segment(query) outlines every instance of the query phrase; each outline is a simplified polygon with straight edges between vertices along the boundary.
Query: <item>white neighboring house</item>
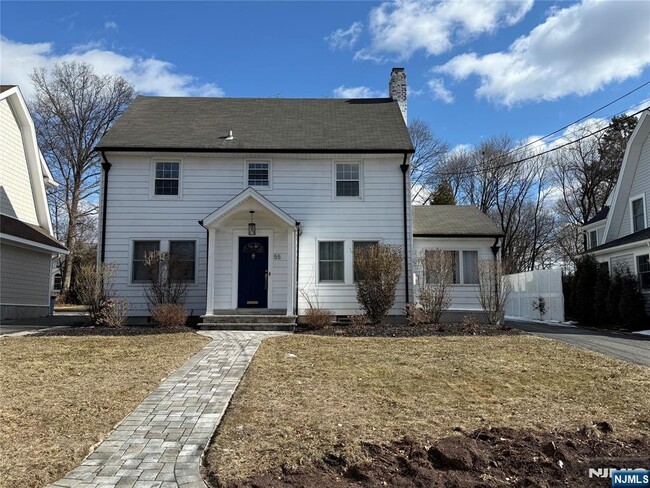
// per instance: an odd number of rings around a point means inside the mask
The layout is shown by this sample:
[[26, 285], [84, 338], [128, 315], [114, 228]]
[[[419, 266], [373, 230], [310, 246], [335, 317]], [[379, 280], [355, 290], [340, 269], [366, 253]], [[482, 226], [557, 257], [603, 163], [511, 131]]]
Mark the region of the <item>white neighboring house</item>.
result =
[[414, 150], [406, 126], [406, 75], [402, 68], [394, 68], [389, 83], [390, 99], [281, 99], [138, 97], [96, 146], [103, 156], [99, 260], [118, 265], [116, 293], [130, 302], [132, 316], [149, 315], [143, 289], [147, 278], [142, 260], [151, 250], [165, 250], [182, 257], [189, 286], [186, 307], [191, 315], [204, 315], [207, 322], [215, 315], [272, 314], [294, 317], [305, 313], [309, 300], [342, 316], [357, 312], [352, 256], [354, 247], [376, 242], [398, 245], [403, 250], [405, 268], [391, 315], [402, 315], [405, 303], [412, 299], [411, 264], [410, 157]]
[[646, 110], [641, 115], [634, 131], [629, 139], [618, 179], [612, 194], [609, 198], [606, 206], [582, 228], [586, 236], [587, 252], [593, 255], [610, 273], [620, 270], [627, 270], [637, 275], [646, 305], [646, 311], [650, 314], [650, 110]]
[[0, 321], [24, 318], [44, 317], [49, 314], [51, 289], [51, 269], [52, 255], [68, 253], [65, 247], [54, 239], [46, 195], [46, 187], [56, 186], [38, 147], [34, 125], [18, 86], [1, 85], [0, 90]]
[[[474, 206], [444, 205], [419, 205], [412, 207], [413, 217], [414, 256], [416, 260], [424, 255], [427, 250], [443, 250], [452, 252], [454, 257], [454, 283], [452, 291], [452, 303], [448, 312], [443, 317], [443, 321], [461, 321], [465, 315], [483, 316], [483, 310], [478, 299], [478, 261], [498, 259], [499, 249], [499, 240], [505, 235], [489, 217]], [[418, 284], [427, 279], [423, 272], [415, 266], [416, 298]]]

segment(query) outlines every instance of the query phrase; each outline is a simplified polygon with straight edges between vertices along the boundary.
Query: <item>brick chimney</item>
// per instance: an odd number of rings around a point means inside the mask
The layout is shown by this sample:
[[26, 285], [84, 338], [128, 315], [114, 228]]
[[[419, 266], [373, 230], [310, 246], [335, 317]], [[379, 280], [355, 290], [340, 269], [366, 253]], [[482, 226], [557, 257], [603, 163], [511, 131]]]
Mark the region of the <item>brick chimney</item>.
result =
[[407, 123], [407, 95], [406, 74], [404, 68], [394, 67], [391, 72], [389, 84], [389, 96], [392, 100], [397, 102], [402, 113], [405, 123]]

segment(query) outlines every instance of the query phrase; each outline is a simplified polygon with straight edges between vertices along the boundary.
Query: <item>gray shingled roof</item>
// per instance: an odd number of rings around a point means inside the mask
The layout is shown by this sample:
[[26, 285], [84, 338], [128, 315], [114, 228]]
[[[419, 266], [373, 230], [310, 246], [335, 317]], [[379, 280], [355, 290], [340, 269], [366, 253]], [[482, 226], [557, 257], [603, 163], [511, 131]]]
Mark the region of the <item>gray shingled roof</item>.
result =
[[596, 213], [596, 215], [587, 221], [584, 225], [589, 225], [596, 222], [601, 221], [606, 219], [609, 212], [609, 206], [604, 206], [600, 211]]
[[430, 236], [434, 237], [455, 236], [494, 237], [503, 236], [503, 233], [488, 216], [481, 212], [477, 207], [471, 206], [445, 205], [421, 205], [413, 207], [413, 236]]
[[38, 226], [26, 223], [6, 215], [0, 215], [0, 232], [9, 235], [37, 243], [42, 244], [66, 251], [65, 246], [50, 236], [45, 230]]
[[[149, 97], [139, 96], [130, 106], [99, 143], [96, 150], [156, 149], [163, 150], [226, 151], [232, 152], [260, 150], [274, 152], [290, 151], [357, 152], [409, 152], [414, 149], [397, 103], [389, 99], [316, 99]], [[233, 132], [233, 141], [226, 141], [229, 131]]]
[[632, 244], [638, 242], [650, 239], [650, 227], [641, 230], [623, 237], [610, 241], [603, 244], [595, 247], [588, 250], [585, 254], [616, 247], [628, 244]]

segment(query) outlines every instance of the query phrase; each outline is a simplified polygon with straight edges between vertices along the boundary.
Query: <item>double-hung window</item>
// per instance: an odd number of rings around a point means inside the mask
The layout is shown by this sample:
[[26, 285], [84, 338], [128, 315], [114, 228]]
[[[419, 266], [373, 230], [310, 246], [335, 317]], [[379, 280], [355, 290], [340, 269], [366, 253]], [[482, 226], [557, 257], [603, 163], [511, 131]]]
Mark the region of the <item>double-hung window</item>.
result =
[[320, 241], [318, 247], [319, 257], [318, 255], [319, 265], [319, 282], [323, 283], [328, 282], [345, 282], [344, 261], [344, 241]]
[[[478, 251], [441, 251], [448, 255], [451, 261], [452, 284], [456, 284], [473, 285], [478, 284]], [[425, 283], [434, 283], [436, 280], [436, 276], [433, 276], [428, 266], [425, 266]], [[434, 259], [433, 251], [425, 251], [425, 259]]]
[[155, 162], [155, 169], [154, 195], [159, 196], [175, 196], [179, 195], [180, 171], [180, 162]]
[[632, 224], [632, 232], [637, 232], [645, 228], [645, 218], [644, 197], [632, 200], [631, 204]]
[[170, 267], [168, 271], [168, 275], [171, 280], [189, 281], [191, 282], [195, 281], [196, 246], [196, 241], [179, 241], [169, 241]]
[[643, 255], [637, 256], [637, 269], [640, 288], [643, 290], [650, 290], [650, 254]]
[[256, 161], [252, 162], [248, 162], [247, 173], [247, 178], [248, 186], [260, 188], [266, 188], [270, 187], [270, 163], [262, 161]]
[[347, 162], [345, 163], [336, 163], [335, 172], [335, 183], [336, 187], [335, 191], [336, 197], [361, 197], [361, 167], [360, 163], [353, 163]]
[[149, 280], [149, 275], [145, 265], [145, 261], [148, 254], [160, 250], [160, 241], [156, 240], [147, 241], [143, 240], [139, 241], [133, 241], [132, 263], [131, 270], [131, 281], [134, 283], [141, 283]]

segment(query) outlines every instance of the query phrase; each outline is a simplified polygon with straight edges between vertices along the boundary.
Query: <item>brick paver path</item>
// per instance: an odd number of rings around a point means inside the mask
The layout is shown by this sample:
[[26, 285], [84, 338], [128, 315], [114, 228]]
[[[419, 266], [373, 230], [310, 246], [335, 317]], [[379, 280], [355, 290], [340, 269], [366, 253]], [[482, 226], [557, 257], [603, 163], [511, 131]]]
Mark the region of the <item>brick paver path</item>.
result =
[[106, 487], [149, 488], [206, 488], [199, 473], [201, 456], [219, 422], [238, 384], [260, 343], [265, 338], [281, 334], [270, 332], [204, 332], [214, 340], [172, 374], [129, 415], [115, 429], [79, 466], [48, 487], [102, 488]]

